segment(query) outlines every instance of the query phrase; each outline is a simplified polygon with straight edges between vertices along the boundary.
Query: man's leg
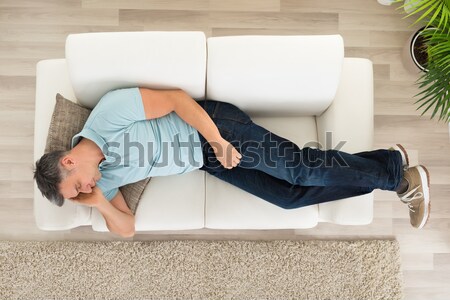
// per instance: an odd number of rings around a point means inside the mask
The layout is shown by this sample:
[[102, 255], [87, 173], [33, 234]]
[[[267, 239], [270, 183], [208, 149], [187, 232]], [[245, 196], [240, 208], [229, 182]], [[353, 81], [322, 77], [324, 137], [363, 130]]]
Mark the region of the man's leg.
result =
[[[403, 176], [401, 155], [398, 151], [376, 150], [351, 154], [335, 150], [324, 151], [308, 147], [301, 149], [294, 143], [273, 133], [262, 127], [252, 122], [246, 114], [232, 104], [208, 100], [200, 102], [218, 127], [223, 137], [229, 141], [243, 156], [238, 166], [242, 169], [255, 169], [268, 174], [276, 178], [284, 180], [293, 185], [310, 186], [362, 187], [366, 190], [381, 189], [393, 191], [397, 189]], [[214, 154], [208, 154], [205, 159], [212, 160], [207, 167], [218, 171], [225, 170], [215, 158]], [[204, 147], [204, 154], [209, 151]]]
[[323, 150], [307, 147], [300, 149], [298, 145], [265, 129], [257, 124], [252, 123], [241, 127], [240, 135], [229, 135], [231, 142], [243, 156], [239, 164], [240, 168], [256, 169], [294, 184], [304, 186], [354, 186], [395, 191], [400, 183], [403, 176], [403, 171], [400, 152], [396, 151], [390, 151], [382, 149], [351, 154], [336, 150]]
[[285, 209], [292, 209], [356, 196], [366, 194], [372, 192], [372, 189], [363, 187], [351, 186], [304, 186], [294, 185], [284, 180], [272, 176], [259, 170], [242, 168], [238, 166], [232, 169], [225, 169], [218, 171], [213, 169], [201, 168], [212, 175], [237, 187], [265, 200], [275, 205]]

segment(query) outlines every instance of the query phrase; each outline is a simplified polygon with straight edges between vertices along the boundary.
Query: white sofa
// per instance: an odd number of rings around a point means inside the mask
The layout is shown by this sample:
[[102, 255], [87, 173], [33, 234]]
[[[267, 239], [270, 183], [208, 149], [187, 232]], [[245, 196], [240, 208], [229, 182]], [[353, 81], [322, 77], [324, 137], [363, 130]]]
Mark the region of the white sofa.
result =
[[[66, 58], [39, 61], [37, 67], [34, 161], [43, 155], [56, 93], [92, 108], [104, 93], [115, 88], [135, 86], [154, 88], [181, 88], [198, 100], [206, 98], [230, 102], [247, 112], [255, 122], [278, 134], [291, 140], [301, 147], [318, 146], [324, 149], [332, 148], [344, 141], [344, 146], [340, 150], [352, 153], [369, 150], [373, 148], [373, 73], [371, 60], [359, 58], [344, 58], [343, 39], [338, 35], [304, 36], [243, 36], [206, 38], [202, 32], [120, 32], [116, 33], [93, 33], [69, 35], [66, 42]], [[186, 174], [152, 178], [144, 193], [136, 213], [136, 231], [206, 229], [259, 229], [310, 228], [322, 222], [351, 225], [369, 224], [373, 217], [373, 193], [332, 202], [289, 210], [282, 209], [216, 178], [203, 171], [197, 170]], [[34, 210], [37, 227], [43, 230], [65, 230], [84, 225], [91, 225], [95, 231], [108, 231], [103, 218], [97, 210], [66, 201], [64, 207], [56, 207], [43, 197], [35, 184], [34, 199]], [[325, 142], [327, 132], [331, 133], [333, 141]]]

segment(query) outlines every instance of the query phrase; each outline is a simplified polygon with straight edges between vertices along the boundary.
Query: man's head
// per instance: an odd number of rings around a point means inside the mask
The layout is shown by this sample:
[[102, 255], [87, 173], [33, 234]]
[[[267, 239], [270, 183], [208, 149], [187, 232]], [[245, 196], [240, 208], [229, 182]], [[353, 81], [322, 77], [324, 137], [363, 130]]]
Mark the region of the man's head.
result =
[[43, 196], [58, 206], [64, 205], [64, 199], [68, 199], [76, 197], [80, 192], [85, 193], [91, 193], [96, 182], [100, 179], [101, 175], [98, 169], [98, 164], [93, 163], [90, 159], [83, 159], [82, 156], [73, 154], [69, 151], [54, 151], [43, 155], [36, 163], [34, 174], [34, 178]]

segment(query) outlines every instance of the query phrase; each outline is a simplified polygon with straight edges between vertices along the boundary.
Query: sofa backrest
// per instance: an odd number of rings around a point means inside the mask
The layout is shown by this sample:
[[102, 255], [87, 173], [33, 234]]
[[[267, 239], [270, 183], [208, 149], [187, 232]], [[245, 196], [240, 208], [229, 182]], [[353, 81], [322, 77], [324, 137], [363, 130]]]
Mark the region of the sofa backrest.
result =
[[193, 98], [200, 99], [206, 98], [234, 103], [252, 116], [263, 115], [275, 116], [280, 115], [304, 116], [319, 115], [332, 103], [338, 88], [344, 54], [343, 40], [340, 35], [295, 36], [248, 36], [212, 37], [207, 40], [203, 32], [111, 32], [109, 33], [86, 33], [69, 35], [66, 42], [66, 57], [71, 82], [78, 102], [85, 106], [92, 108], [106, 92], [119, 88], [138, 86], [160, 89], [179, 88], [188, 92]]
[[224, 101], [238, 105], [242, 109], [253, 116], [260, 115], [264, 116], [285, 115], [303, 116], [320, 115], [332, 102], [336, 94], [341, 73], [344, 56], [343, 38], [339, 35], [314, 35], [312, 36], [247, 36], [213, 37], [208, 39], [207, 86], [207, 98]]
[[205, 95], [206, 65], [206, 38], [203, 32], [118, 32], [70, 34], [66, 41], [66, 58], [71, 82], [76, 96], [79, 103], [87, 107], [93, 108], [103, 95], [113, 89], [137, 86], [159, 89], [179, 88], [185, 90], [193, 97], [197, 99], [203, 99]]

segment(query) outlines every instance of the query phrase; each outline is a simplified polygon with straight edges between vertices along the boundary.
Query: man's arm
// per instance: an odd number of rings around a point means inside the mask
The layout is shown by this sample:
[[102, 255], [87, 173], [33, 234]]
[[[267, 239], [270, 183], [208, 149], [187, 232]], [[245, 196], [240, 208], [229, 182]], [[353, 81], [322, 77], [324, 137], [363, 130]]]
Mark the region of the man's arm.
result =
[[225, 168], [231, 169], [239, 163], [242, 156], [229, 142], [223, 139], [217, 127], [208, 114], [195, 100], [182, 90], [153, 90], [144, 88], [140, 88], [145, 114], [147, 119], [158, 118], [175, 111], [179, 117], [199, 131], [202, 136], [210, 143], [214, 150], [217, 158]]
[[103, 197], [103, 201], [101, 201], [97, 208], [103, 216], [106, 222], [109, 231], [117, 234], [123, 237], [130, 237], [134, 236], [135, 232], [135, 218], [134, 216], [128, 207], [124, 199], [122, 194], [119, 190], [116, 196], [109, 202], [107, 199]]
[[118, 191], [117, 195], [109, 202], [98, 187], [94, 187], [91, 193], [86, 194], [80, 193], [76, 198], [70, 199], [74, 202], [84, 205], [97, 208], [103, 216], [106, 222], [106, 224], [110, 232], [117, 234], [123, 237], [132, 237], [135, 233], [135, 217], [129, 209], [120, 191]]
[[206, 112], [195, 100], [182, 90], [153, 90], [144, 88], [140, 88], [145, 114], [147, 119], [159, 118], [173, 111], [175, 111], [179, 117], [198, 130], [208, 142], [216, 142], [220, 140], [221, 136], [217, 127]]

